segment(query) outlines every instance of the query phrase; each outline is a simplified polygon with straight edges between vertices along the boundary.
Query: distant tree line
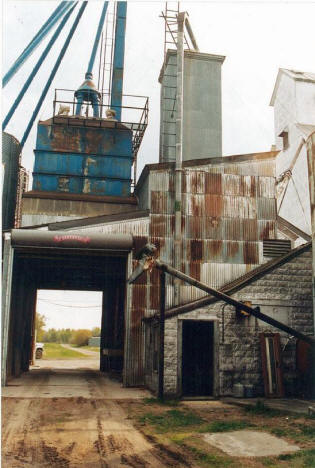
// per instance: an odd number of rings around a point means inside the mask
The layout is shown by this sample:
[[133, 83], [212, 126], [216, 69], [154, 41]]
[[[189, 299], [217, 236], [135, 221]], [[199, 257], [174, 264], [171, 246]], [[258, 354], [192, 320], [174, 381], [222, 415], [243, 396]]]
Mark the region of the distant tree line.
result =
[[36, 337], [37, 342], [51, 343], [70, 344], [74, 344], [78, 346], [83, 346], [87, 345], [90, 337], [95, 336], [100, 336], [102, 330], [98, 327], [95, 327], [90, 330], [86, 329], [75, 329], [65, 328], [59, 329], [51, 328], [46, 331], [44, 328], [46, 324], [45, 317], [41, 314], [36, 313], [36, 325], [37, 339]]

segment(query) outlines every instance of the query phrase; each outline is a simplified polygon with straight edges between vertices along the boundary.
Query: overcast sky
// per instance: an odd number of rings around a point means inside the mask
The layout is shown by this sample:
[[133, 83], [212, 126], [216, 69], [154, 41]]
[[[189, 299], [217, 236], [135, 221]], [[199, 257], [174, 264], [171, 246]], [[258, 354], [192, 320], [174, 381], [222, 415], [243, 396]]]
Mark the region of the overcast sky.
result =
[[77, 328], [91, 329], [94, 327], [101, 327], [102, 293], [93, 291], [61, 291], [39, 290], [37, 294], [37, 312], [45, 316], [46, 320], [46, 324], [45, 329], [54, 328], [58, 329], [62, 328], [79, 329]]
[[[315, 14], [315, 2], [259, 1], [242, 2], [238, 1], [181, 2], [181, 10], [187, 10], [201, 52], [226, 55], [222, 71], [223, 133], [223, 155], [268, 151], [274, 142], [273, 127], [273, 111], [269, 104], [277, 73], [279, 67], [315, 72], [314, 50], [315, 40], [314, 18]], [[149, 125], [139, 155], [139, 174], [145, 163], [158, 162], [159, 128], [159, 90], [158, 77], [163, 57], [164, 24], [159, 15], [165, 6], [165, 2], [128, 1], [125, 62], [124, 93], [150, 96]], [[3, 5], [3, 67], [4, 73], [32, 38], [57, 5], [55, 1], [4, 0]], [[54, 87], [76, 89], [83, 80], [92, 46], [102, 5], [101, 1], [89, 1], [88, 5], [39, 115], [40, 120], [52, 116], [52, 104]], [[58, 40], [6, 130], [21, 139], [37, 100], [67, 33], [69, 26]], [[46, 40], [6, 87], [3, 96], [3, 114], [5, 115], [48, 40]], [[23, 150], [23, 163], [31, 172], [33, 164], [33, 150], [35, 146], [36, 124]], [[97, 76], [98, 62], [93, 73]]]

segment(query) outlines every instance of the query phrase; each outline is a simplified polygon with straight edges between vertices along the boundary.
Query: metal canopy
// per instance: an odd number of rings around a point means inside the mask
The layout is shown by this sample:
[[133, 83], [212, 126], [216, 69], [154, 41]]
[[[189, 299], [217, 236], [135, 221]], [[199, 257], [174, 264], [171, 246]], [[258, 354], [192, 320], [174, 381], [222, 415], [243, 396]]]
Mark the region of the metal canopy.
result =
[[63, 249], [80, 249], [89, 250], [100, 249], [110, 251], [130, 251], [133, 246], [133, 236], [129, 234], [119, 234], [111, 235], [98, 233], [96, 234], [87, 233], [84, 231], [53, 231], [31, 230], [15, 229], [11, 231], [11, 246], [20, 248], [27, 247], [44, 247]]

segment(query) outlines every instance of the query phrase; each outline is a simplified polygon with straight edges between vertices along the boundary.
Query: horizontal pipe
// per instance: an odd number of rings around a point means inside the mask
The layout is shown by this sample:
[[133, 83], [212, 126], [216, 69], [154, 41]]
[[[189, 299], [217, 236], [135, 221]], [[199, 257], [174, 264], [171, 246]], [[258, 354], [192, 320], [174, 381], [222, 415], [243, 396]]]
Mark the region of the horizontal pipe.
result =
[[315, 337], [305, 335], [290, 327], [260, 312], [259, 308], [252, 308], [235, 299], [230, 296], [194, 279], [159, 260], [156, 260], [155, 265], [158, 268], [187, 283], [198, 288], [227, 303], [250, 314], [267, 323], [285, 332], [314, 346], [315, 346]]

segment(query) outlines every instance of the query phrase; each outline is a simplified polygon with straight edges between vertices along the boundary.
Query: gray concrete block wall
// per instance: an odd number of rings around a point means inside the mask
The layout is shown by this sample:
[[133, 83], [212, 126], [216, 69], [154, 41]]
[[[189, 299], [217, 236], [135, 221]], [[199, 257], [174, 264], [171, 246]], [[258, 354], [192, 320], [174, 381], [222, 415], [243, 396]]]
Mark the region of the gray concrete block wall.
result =
[[[165, 388], [166, 394], [179, 394], [178, 371], [180, 364], [180, 351], [178, 347], [179, 338], [178, 333], [179, 321], [183, 319], [191, 319], [200, 320], [217, 318], [219, 322], [219, 333], [218, 348], [219, 362], [218, 369], [219, 395], [231, 395], [234, 383], [253, 384], [257, 395], [263, 395], [263, 383], [259, 334], [266, 331], [279, 332], [281, 337], [283, 376], [286, 392], [290, 395], [290, 381], [296, 377], [295, 339], [289, 340], [288, 335], [253, 317], [243, 318], [237, 318], [234, 308], [221, 302], [214, 304], [166, 321], [165, 334]], [[285, 264], [276, 268], [232, 295], [237, 299], [252, 301], [253, 306], [260, 306], [262, 312], [289, 325], [306, 334], [313, 334], [312, 287], [312, 255], [310, 249]]]

